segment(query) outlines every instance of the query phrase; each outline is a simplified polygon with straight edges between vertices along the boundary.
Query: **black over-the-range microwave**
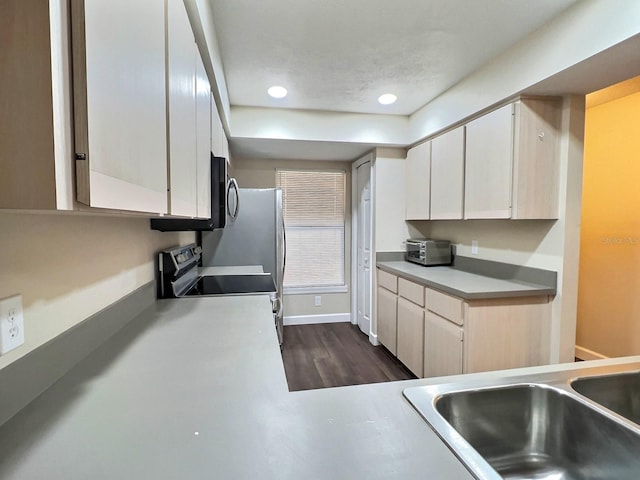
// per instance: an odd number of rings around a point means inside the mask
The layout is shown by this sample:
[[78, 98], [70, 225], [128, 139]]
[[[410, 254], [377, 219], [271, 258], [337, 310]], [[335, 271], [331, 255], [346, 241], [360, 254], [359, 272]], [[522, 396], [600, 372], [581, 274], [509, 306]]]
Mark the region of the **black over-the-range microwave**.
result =
[[211, 153], [211, 217], [207, 219], [154, 218], [150, 220], [151, 230], [168, 231], [211, 231], [225, 226], [229, 218], [233, 219], [237, 215], [238, 203], [238, 186], [236, 180], [228, 176], [227, 160], [223, 157], [218, 157]]

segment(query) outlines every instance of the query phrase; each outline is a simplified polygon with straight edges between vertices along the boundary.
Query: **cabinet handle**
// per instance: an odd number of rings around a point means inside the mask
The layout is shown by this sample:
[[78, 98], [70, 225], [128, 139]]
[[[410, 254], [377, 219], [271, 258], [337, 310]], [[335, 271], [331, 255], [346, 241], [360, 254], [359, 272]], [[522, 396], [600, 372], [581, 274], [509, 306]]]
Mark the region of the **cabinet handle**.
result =
[[539, 141], [540, 140], [542, 141], [544, 138], [545, 134], [546, 133], [542, 132], [538, 134]]

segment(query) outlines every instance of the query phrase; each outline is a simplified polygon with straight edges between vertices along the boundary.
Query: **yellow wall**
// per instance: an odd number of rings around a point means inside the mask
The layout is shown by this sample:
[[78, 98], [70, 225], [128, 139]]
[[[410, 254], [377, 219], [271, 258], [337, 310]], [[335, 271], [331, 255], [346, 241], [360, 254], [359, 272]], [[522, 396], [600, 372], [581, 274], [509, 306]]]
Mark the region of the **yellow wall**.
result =
[[628, 81], [588, 96], [585, 131], [584, 172], [577, 329], [576, 344], [604, 356], [613, 357], [640, 354], [640, 77]]
[[142, 286], [154, 280], [156, 252], [164, 248], [195, 241], [193, 232], [167, 233], [151, 231], [148, 218], [87, 215], [76, 213], [11, 213], [0, 210], [0, 298], [22, 293], [25, 325], [25, 344], [0, 357], [0, 369], [68, 330], [82, 321]]

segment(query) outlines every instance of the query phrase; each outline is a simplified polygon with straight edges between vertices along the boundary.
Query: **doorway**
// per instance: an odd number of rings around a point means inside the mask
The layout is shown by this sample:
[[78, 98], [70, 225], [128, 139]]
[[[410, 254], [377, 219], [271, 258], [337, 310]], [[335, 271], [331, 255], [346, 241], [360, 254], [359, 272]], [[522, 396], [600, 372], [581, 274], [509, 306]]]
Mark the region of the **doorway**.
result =
[[640, 354], [640, 298], [637, 293], [640, 286], [640, 196], [636, 182], [640, 175], [640, 138], [638, 134], [640, 130], [640, 76], [587, 95], [586, 108], [584, 163], [576, 341], [576, 357], [586, 360]]

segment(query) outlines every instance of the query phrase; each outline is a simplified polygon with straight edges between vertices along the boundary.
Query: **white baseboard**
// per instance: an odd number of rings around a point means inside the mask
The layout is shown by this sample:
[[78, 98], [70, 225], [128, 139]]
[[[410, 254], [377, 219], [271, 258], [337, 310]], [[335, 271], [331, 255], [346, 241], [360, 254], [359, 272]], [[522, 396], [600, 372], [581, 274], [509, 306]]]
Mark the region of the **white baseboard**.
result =
[[610, 358], [599, 353], [577, 345], [575, 347], [575, 357], [584, 360], [595, 360], [605, 359]]
[[369, 340], [372, 345], [374, 346], [378, 346], [380, 345], [377, 334], [370, 332], [369, 336]]
[[309, 315], [289, 316], [285, 316], [283, 320], [285, 326], [292, 325], [321, 324], [319, 323], [330, 323], [351, 322], [351, 313], [340, 313], [338, 314], [329, 314]]

